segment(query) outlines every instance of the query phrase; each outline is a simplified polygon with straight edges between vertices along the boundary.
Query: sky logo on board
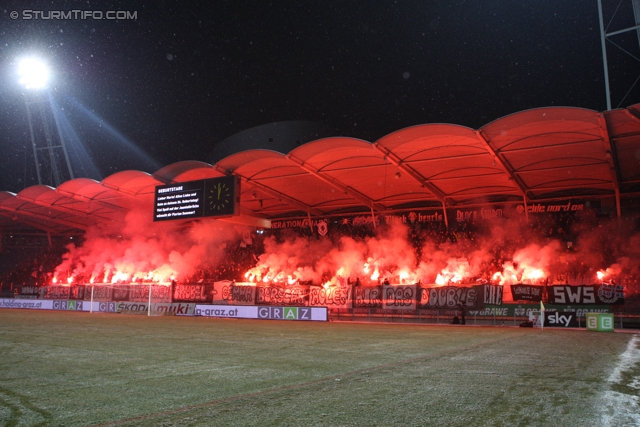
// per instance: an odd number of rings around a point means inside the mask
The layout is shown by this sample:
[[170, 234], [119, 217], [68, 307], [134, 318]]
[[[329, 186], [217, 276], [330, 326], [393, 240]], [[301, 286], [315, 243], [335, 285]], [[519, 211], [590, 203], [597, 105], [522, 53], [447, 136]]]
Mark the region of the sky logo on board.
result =
[[571, 325], [571, 321], [573, 317], [572, 315], [561, 313], [556, 312], [554, 313], [547, 314], [547, 321], [550, 326], [559, 326], [568, 327]]

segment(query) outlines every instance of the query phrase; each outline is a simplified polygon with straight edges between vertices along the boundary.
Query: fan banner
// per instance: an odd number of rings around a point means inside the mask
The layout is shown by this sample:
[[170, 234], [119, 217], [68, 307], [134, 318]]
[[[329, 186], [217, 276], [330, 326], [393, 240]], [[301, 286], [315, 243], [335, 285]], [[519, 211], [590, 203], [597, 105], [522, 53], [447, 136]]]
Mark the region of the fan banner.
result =
[[171, 302], [171, 286], [153, 285], [149, 286], [149, 285], [142, 284], [140, 285], [131, 285], [129, 292], [129, 302], [149, 302], [149, 291], [151, 287], [151, 301], [157, 303], [167, 303]]
[[503, 286], [499, 285], [483, 284], [484, 296], [484, 304], [500, 305], [502, 304], [503, 290]]
[[93, 301], [129, 301], [129, 295], [130, 285], [125, 285], [121, 284], [117, 285], [105, 284], [93, 284], [91, 285], [85, 285], [84, 300], [87, 301], [93, 299]]
[[576, 304], [580, 305], [587, 304], [624, 304], [625, 300], [624, 289], [623, 285], [609, 284], [601, 284], [597, 285], [584, 285], [580, 286], [560, 285], [548, 286], [548, 302], [551, 304]]
[[454, 309], [461, 306], [467, 309], [482, 310], [484, 307], [484, 285], [466, 286], [438, 286], [436, 285], [431, 287], [420, 287], [420, 293], [419, 308], [438, 309]]
[[[80, 294], [83, 296], [76, 297], [72, 295], [68, 298], [75, 299], [79, 299], [98, 301], [131, 302], [149, 302], [149, 284], [141, 284], [137, 285], [129, 284], [111, 284], [98, 283], [82, 286], [71, 287], [81, 289]], [[151, 285], [152, 291], [151, 298], [153, 302], [161, 302], [166, 303], [171, 302], [171, 286], [155, 285]]]
[[254, 305], [255, 303], [256, 288], [255, 284], [244, 284], [241, 282], [225, 281], [214, 282], [213, 287], [213, 292], [212, 303], [217, 304], [244, 305]]
[[29, 299], [32, 298], [36, 298], [40, 296], [40, 292], [41, 288], [37, 286], [24, 285], [22, 286], [17, 287], [18, 291], [18, 297], [21, 298], [25, 298]]
[[256, 286], [256, 304], [261, 305], [289, 305], [304, 306], [308, 305], [309, 295], [309, 286], [295, 285], [275, 285], [262, 286], [260, 285]]
[[416, 309], [416, 305], [417, 285], [383, 285], [382, 289], [383, 293], [382, 308], [387, 309], [399, 309], [412, 310]]
[[516, 284], [514, 285], [510, 285], [514, 301], [528, 301], [541, 302], [543, 293], [544, 289], [544, 286], [529, 285], [521, 284]]
[[[130, 293], [130, 285], [116, 285], [108, 287], [112, 289], [111, 293], [112, 295], [112, 301], [129, 301]], [[94, 290], [94, 300], [95, 298], [95, 288]], [[89, 293], [91, 289], [87, 288]], [[87, 293], [85, 291], [85, 296]]]
[[206, 302], [209, 298], [207, 290], [207, 286], [204, 284], [173, 284], [172, 301], [191, 302]]
[[360, 308], [382, 308], [382, 286], [365, 287], [361, 286], [353, 286], [353, 307]]
[[309, 291], [309, 306], [321, 306], [333, 309], [347, 309], [352, 308], [352, 286], [348, 285], [343, 286], [331, 286], [327, 288], [320, 286], [310, 286]]
[[84, 286], [61, 286], [54, 285], [48, 286], [42, 288], [41, 295], [43, 299], [59, 299], [57, 300], [66, 299], [83, 299], [84, 290]]
[[[96, 284], [94, 285], [85, 285], [86, 291], [84, 294], [84, 300], [89, 301], [93, 299], [93, 301], [113, 301], [113, 285]], [[128, 299], [128, 285], [124, 285], [127, 289], [126, 301]]]

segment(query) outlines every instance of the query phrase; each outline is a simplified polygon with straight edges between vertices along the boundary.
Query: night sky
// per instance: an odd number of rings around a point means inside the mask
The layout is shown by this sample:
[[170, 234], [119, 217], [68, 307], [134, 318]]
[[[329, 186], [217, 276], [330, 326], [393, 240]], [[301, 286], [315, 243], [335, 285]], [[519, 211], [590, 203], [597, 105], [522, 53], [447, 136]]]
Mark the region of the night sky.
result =
[[[36, 182], [24, 98], [15, 73], [18, 58], [37, 54], [49, 64], [54, 75], [48, 88], [65, 119], [64, 132], [72, 154], [85, 149], [96, 169], [73, 164], [77, 175], [99, 179], [126, 168], [152, 172], [165, 165], [182, 160], [209, 160], [216, 143], [236, 133], [266, 123], [289, 120], [309, 120], [323, 123], [339, 135], [374, 141], [393, 131], [416, 124], [444, 122], [476, 128], [506, 115], [534, 107], [569, 106], [606, 110], [597, 0], [451, 1], [303, 1], [251, 2], [235, 0], [196, 3], [164, 1], [46, 2], [4, 1], [0, 13], [0, 149], [3, 155], [0, 171], [0, 189], [16, 192]], [[608, 45], [614, 109], [640, 102], [640, 84], [623, 97], [640, 74], [638, 61]], [[124, 11], [137, 12], [137, 20], [24, 19], [24, 11]], [[609, 30], [634, 26], [629, 1], [624, 0]], [[637, 35], [617, 37], [619, 45], [639, 58]], [[604, 0], [606, 25], [619, 2]], [[18, 19], [10, 18], [13, 11], [20, 13]]]

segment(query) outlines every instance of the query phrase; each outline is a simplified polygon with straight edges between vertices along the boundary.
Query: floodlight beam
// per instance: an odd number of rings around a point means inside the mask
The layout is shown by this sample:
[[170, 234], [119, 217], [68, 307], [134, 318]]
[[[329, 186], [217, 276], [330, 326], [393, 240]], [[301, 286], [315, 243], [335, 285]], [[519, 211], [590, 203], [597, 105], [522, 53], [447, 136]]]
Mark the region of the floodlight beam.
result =
[[41, 178], [37, 149], [34, 132], [31, 112], [28, 101], [25, 96], [25, 106], [26, 106], [28, 122], [33, 150], [34, 154], [36, 169], [38, 181], [38, 184], [42, 185], [42, 176]]

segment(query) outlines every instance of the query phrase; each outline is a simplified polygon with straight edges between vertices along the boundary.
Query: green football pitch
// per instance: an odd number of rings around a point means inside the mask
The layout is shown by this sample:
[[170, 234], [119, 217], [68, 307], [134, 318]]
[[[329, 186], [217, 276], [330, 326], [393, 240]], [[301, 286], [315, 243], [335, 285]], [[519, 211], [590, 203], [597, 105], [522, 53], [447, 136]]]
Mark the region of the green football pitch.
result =
[[493, 327], [264, 321], [32, 311], [0, 309], [0, 424], [11, 426], [85, 426], [89, 425], [130, 426], [461, 426], [640, 425], [640, 339], [633, 334], [505, 327]]

